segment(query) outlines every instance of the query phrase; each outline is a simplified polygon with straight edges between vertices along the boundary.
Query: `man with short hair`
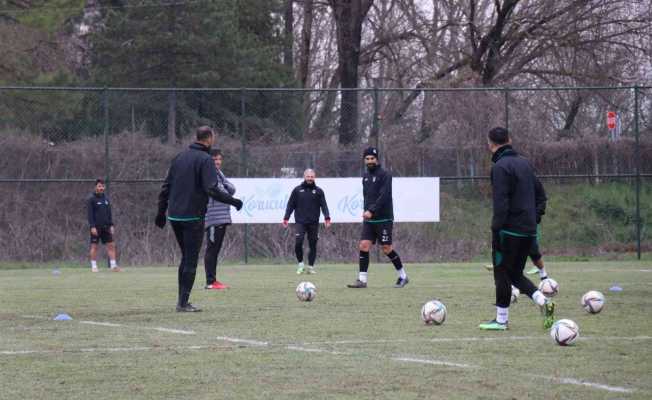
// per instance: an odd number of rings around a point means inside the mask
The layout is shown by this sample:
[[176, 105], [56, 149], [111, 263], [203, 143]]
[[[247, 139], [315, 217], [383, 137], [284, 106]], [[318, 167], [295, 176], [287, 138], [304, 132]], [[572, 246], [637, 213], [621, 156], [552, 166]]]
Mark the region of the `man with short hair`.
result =
[[189, 298], [194, 283], [199, 253], [202, 245], [204, 229], [204, 220], [209, 196], [218, 201], [233, 205], [239, 211], [242, 207], [242, 201], [233, 197], [222, 187], [218, 183], [217, 172], [209, 151], [215, 140], [213, 130], [209, 127], [203, 126], [196, 129], [196, 142], [180, 153], [173, 159], [160, 193], [158, 203], [158, 212], [154, 223], [161, 229], [166, 225], [166, 214], [171, 223], [175, 236], [181, 250], [182, 256], [178, 271], [178, 300], [176, 308], [176, 312], [197, 312], [202, 310], [190, 303]]
[[[331, 221], [325, 195], [323, 190], [315, 184], [316, 175], [314, 170], [307, 168], [304, 172], [304, 181], [298, 186], [294, 188], [288, 201], [283, 221], [283, 226], [287, 228], [290, 216], [294, 211], [295, 221], [295, 253], [298, 263], [297, 274], [301, 274], [305, 272], [312, 274], [316, 273], [314, 266], [316, 258], [317, 244], [318, 240], [320, 209], [323, 214], [326, 228], [330, 227]], [[309, 246], [308, 263], [308, 268], [304, 270], [303, 253], [303, 243], [307, 233]]]
[[511, 298], [511, 286], [514, 286], [540, 306], [544, 317], [543, 328], [550, 328], [554, 319], [554, 303], [543, 295], [532, 282], [523, 275], [524, 266], [536, 236], [537, 214], [536, 199], [542, 195], [538, 192], [542, 188], [529, 161], [519, 155], [512, 147], [508, 131], [504, 128], [498, 127], [488, 131], [488, 145], [492, 155], [491, 179], [493, 194], [492, 243], [492, 256], [496, 295], [496, 319], [479, 325], [479, 329], [505, 331], [508, 327], [508, 317]]
[[392, 246], [393, 214], [392, 185], [392, 175], [380, 166], [378, 156], [378, 149], [369, 146], [363, 153], [363, 159], [367, 169], [363, 177], [363, 194], [364, 202], [363, 223], [361, 237], [359, 244], [359, 272], [358, 279], [352, 284], [346, 286], [350, 288], [366, 288], [368, 279], [369, 253], [371, 245], [379, 241], [383, 252], [393, 264], [399, 277], [393, 287], [401, 288], [408, 284], [409, 280], [399, 256]]
[[[216, 276], [218, 259], [228, 225], [232, 223], [229, 204], [223, 203], [210, 198], [208, 204], [205, 219], [205, 226], [207, 243], [204, 260], [206, 283], [205, 289], [220, 290], [229, 288], [229, 286], [217, 280]], [[224, 188], [230, 195], [234, 195], [236, 191], [235, 187], [225, 176], [222, 171], [223, 155], [219, 149], [211, 149], [210, 154], [216, 168], [219, 186]]]
[[117, 266], [116, 257], [116, 249], [113, 236], [115, 231], [112, 216], [111, 205], [108, 198], [105, 193], [105, 185], [104, 180], [98, 178], [95, 182], [94, 192], [87, 200], [87, 216], [90, 227], [90, 249], [91, 271], [95, 273], [99, 271], [97, 264], [97, 248], [100, 241], [106, 246], [110, 262], [110, 270], [114, 272], [120, 272], [121, 268]]

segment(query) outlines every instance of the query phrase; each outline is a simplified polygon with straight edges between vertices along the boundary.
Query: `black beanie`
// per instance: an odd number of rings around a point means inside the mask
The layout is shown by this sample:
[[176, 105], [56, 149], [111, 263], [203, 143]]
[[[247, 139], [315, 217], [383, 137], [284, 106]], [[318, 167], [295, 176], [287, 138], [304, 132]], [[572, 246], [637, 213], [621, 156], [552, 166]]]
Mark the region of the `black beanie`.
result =
[[369, 147], [365, 149], [363, 153], [363, 158], [365, 158], [367, 156], [373, 156], [377, 158], [377, 159], [379, 158], [378, 154], [378, 150], [374, 147]]

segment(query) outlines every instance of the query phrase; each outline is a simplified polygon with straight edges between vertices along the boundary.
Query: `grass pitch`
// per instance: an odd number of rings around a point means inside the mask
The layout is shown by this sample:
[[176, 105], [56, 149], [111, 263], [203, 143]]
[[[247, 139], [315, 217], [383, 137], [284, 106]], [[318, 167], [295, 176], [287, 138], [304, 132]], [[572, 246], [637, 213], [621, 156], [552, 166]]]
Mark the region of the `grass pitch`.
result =
[[[369, 289], [345, 289], [355, 278], [353, 265], [320, 265], [316, 275], [295, 275], [294, 266], [219, 266], [218, 276], [232, 288], [225, 291], [203, 291], [204, 272], [199, 272], [191, 301], [205, 309], [197, 314], [176, 313], [176, 268], [128, 268], [126, 272], [92, 274], [88, 269], [63, 269], [57, 276], [48, 268], [0, 271], [0, 399], [145, 399], [156, 398], [215, 399], [324, 398], [353, 399], [496, 398], [566, 398], [581, 399], [652, 398], [652, 265], [648, 262], [585, 262], [581, 263], [548, 263], [548, 271], [561, 284], [557, 301], [557, 318], [571, 318], [580, 325], [581, 338], [572, 348], [555, 346], [542, 326], [538, 309], [523, 295], [510, 309], [510, 329], [504, 333], [479, 331], [476, 325], [495, 316], [492, 275], [479, 264], [407, 265], [411, 283], [403, 289], [392, 289], [396, 274], [389, 264], [371, 264]], [[448, 307], [448, 318], [443, 326], [425, 326], [419, 319], [420, 305], [432, 298], [440, 298]], [[606, 295], [606, 307], [600, 315], [589, 315], [578, 306], [581, 295], [592, 288]], [[299, 303], [293, 290], [302, 279], [314, 282], [319, 290], [315, 302]], [[62, 311], [74, 317], [72, 321], [52, 321]], [[614, 283], [625, 289], [621, 292], [607, 291]]]

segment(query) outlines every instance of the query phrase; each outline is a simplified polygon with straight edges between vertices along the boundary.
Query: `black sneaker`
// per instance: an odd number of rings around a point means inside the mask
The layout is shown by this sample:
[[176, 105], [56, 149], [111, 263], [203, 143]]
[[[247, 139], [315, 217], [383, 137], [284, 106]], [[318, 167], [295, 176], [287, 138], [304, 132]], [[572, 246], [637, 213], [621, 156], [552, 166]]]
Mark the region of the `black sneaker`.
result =
[[365, 288], [367, 287], [367, 283], [359, 280], [356, 280], [355, 283], [351, 284], [347, 284], [347, 287], [350, 288]]
[[409, 280], [407, 276], [405, 279], [403, 279], [399, 277], [396, 282], [394, 286], [394, 288], [401, 288], [403, 287], [409, 283]]
[[176, 311], [179, 312], [199, 312], [203, 311], [199, 308], [189, 303], [184, 306], [177, 305], [176, 307]]

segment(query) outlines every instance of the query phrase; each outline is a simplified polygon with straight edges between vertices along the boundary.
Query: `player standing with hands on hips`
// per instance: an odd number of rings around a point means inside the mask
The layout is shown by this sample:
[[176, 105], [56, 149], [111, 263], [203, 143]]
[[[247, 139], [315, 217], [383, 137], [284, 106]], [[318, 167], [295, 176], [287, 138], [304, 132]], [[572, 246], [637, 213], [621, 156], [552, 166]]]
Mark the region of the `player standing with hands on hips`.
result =
[[[298, 263], [297, 274], [301, 274], [305, 272], [312, 274], [316, 272], [314, 268], [318, 239], [320, 210], [324, 217], [326, 229], [330, 227], [331, 221], [324, 191], [315, 184], [316, 175], [314, 170], [307, 168], [304, 172], [304, 181], [298, 186], [294, 188], [288, 201], [283, 221], [283, 226], [287, 228], [290, 216], [294, 211], [295, 221], [295, 253]], [[303, 241], [307, 233], [309, 246], [308, 263], [308, 268], [304, 270], [303, 253]]]
[[371, 146], [363, 152], [363, 157], [367, 170], [363, 177], [363, 192], [364, 202], [363, 223], [361, 237], [359, 244], [359, 277], [353, 284], [346, 285], [350, 288], [367, 288], [367, 283], [369, 260], [369, 252], [372, 244], [379, 240], [383, 252], [392, 262], [398, 274], [398, 278], [394, 286], [396, 288], [403, 288], [409, 281], [399, 256], [392, 246], [393, 214], [392, 185], [392, 175], [380, 166], [378, 158], [378, 150]]
[[488, 145], [492, 155], [491, 183], [493, 196], [492, 241], [492, 257], [496, 296], [496, 319], [479, 325], [481, 330], [506, 330], [508, 326], [509, 307], [511, 299], [511, 286], [512, 284], [541, 307], [544, 318], [544, 328], [550, 328], [554, 321], [554, 303], [543, 295], [531, 281], [522, 274], [529, 254], [537, 235], [537, 200], [545, 199], [545, 195], [538, 192], [544, 190], [535, 174], [532, 166], [528, 160], [518, 154], [512, 147], [508, 131], [504, 128], [498, 127], [488, 132]]
[[209, 196], [217, 201], [232, 205], [239, 211], [242, 207], [242, 201], [231, 196], [218, 182], [217, 170], [209, 153], [215, 139], [215, 134], [209, 126], [202, 126], [196, 130], [196, 142], [192, 144], [173, 159], [159, 196], [158, 205], [158, 211], [155, 221], [156, 226], [162, 229], [166, 223], [166, 212], [182, 254], [178, 272], [178, 300], [176, 308], [176, 312], [197, 312], [202, 310], [190, 304], [189, 298], [194, 283], [199, 254], [202, 245], [204, 230], [204, 217], [206, 213]]

